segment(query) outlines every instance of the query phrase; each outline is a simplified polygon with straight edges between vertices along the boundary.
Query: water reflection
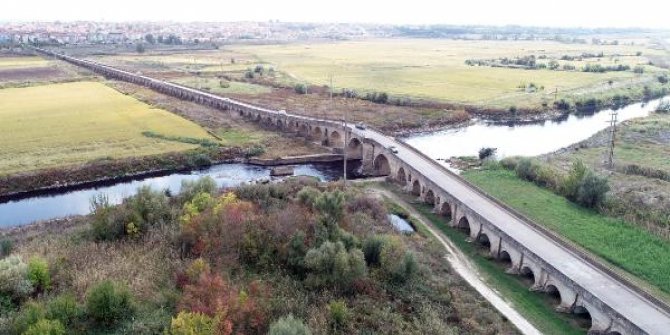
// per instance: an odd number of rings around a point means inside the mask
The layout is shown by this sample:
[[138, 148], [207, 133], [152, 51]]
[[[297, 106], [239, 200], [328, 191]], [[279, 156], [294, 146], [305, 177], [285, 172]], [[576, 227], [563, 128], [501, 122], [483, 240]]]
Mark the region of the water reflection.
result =
[[[118, 204], [125, 198], [133, 195], [138, 187], [148, 185], [155, 189], [169, 189], [173, 194], [180, 191], [182, 181], [189, 180], [195, 180], [204, 176], [211, 176], [220, 187], [232, 187], [248, 181], [263, 179], [271, 179], [269, 168], [242, 164], [222, 164], [196, 171], [175, 173], [163, 176], [151, 177], [109, 184], [93, 187], [88, 187], [60, 192], [53, 192], [23, 199], [0, 203], [0, 228], [21, 225], [36, 221], [62, 217], [70, 215], [86, 214], [90, 212], [89, 203], [92, 196], [102, 193], [107, 195], [111, 203]], [[323, 181], [338, 180], [342, 174], [342, 163], [337, 163], [327, 164], [312, 164], [295, 166], [294, 175], [304, 175], [316, 177]], [[358, 166], [350, 162], [348, 176], [354, 177]]]
[[[481, 122], [466, 127], [413, 136], [406, 139], [407, 143], [437, 160], [457, 156], [476, 156], [480, 147], [496, 147], [498, 157], [513, 156], [513, 155], [532, 156], [548, 153], [570, 145], [588, 138], [597, 132], [607, 127], [613, 110], [607, 109], [588, 115], [566, 115], [558, 120], [544, 121], [538, 123], [526, 124], [487, 123]], [[631, 105], [618, 109], [618, 120], [622, 121], [637, 117], [646, 116], [658, 106], [660, 99]]]

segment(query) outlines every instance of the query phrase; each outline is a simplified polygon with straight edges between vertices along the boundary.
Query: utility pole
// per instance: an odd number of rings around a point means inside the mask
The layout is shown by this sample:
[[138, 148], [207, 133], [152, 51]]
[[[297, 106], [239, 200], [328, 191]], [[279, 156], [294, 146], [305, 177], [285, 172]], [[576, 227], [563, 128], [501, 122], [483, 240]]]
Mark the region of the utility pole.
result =
[[610, 115], [611, 115], [610, 124], [610, 137], [608, 157], [607, 161], [608, 167], [612, 169], [614, 166], [613, 158], [614, 156], [615, 136], [616, 132], [616, 125], [617, 121], [618, 113], [617, 111], [613, 111]]

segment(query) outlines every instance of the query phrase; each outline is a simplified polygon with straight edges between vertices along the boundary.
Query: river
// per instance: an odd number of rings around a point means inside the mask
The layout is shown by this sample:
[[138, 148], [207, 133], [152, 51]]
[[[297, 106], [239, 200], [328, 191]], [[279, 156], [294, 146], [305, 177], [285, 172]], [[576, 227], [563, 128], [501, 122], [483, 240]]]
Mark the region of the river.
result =
[[[258, 180], [283, 179], [270, 176], [270, 168], [243, 164], [220, 164], [204, 169], [187, 172], [177, 172], [162, 176], [141, 178], [134, 180], [126, 181], [93, 187], [76, 188], [65, 191], [46, 192], [42, 194], [0, 203], [0, 228], [5, 228], [27, 224], [35, 221], [53, 219], [73, 215], [82, 215], [90, 213], [90, 199], [96, 194], [105, 194], [113, 204], [118, 204], [124, 198], [134, 195], [139, 186], [150, 186], [155, 189], [169, 189], [173, 194], [180, 191], [182, 181], [193, 180], [206, 176], [212, 177], [220, 187], [233, 187], [245, 182]], [[342, 163], [329, 163], [325, 164], [316, 164], [296, 165], [293, 175], [304, 175], [316, 177], [323, 181], [338, 180], [342, 174]], [[350, 163], [348, 167], [348, 176], [355, 177], [356, 171], [360, 165]]]
[[[487, 147], [497, 148], [496, 154], [498, 158], [517, 155], [524, 156], [534, 156], [549, 153], [586, 139], [609, 126], [612, 109], [604, 109], [589, 115], [576, 115], [572, 114], [557, 120], [544, 121], [531, 124], [505, 124], [480, 121], [468, 126], [406, 137], [405, 141], [430, 157], [441, 160], [461, 156], [477, 156], [480, 148]], [[619, 122], [633, 118], [646, 116], [657, 108], [661, 98], [644, 103], [635, 103], [616, 110], [618, 114], [617, 118]]]
[[[499, 158], [514, 155], [533, 156], [551, 152], [588, 138], [597, 132], [607, 127], [612, 109], [605, 109], [589, 115], [570, 115], [561, 119], [530, 124], [510, 125], [480, 121], [465, 127], [406, 137], [406, 142], [435, 159], [444, 159], [454, 156], [476, 156], [481, 147], [495, 147]], [[206, 169], [188, 172], [179, 172], [162, 176], [141, 178], [134, 180], [64, 191], [47, 192], [42, 194], [0, 203], [0, 228], [22, 225], [40, 220], [45, 220], [74, 215], [81, 215], [90, 213], [89, 203], [92, 196], [101, 193], [106, 194], [112, 203], [120, 203], [123, 198], [133, 195], [138, 187], [148, 185], [156, 189], [168, 189], [173, 193], [178, 193], [182, 180], [192, 180], [205, 176], [213, 177], [220, 187], [231, 187], [246, 182], [270, 177], [270, 168], [241, 164], [220, 164]], [[337, 164], [312, 164], [296, 166], [295, 175], [305, 175], [314, 176], [324, 181], [339, 179], [342, 174], [342, 163]], [[646, 116], [657, 107], [660, 99], [642, 103], [636, 103], [617, 110], [619, 121]], [[353, 177], [358, 166], [351, 164], [349, 170]]]

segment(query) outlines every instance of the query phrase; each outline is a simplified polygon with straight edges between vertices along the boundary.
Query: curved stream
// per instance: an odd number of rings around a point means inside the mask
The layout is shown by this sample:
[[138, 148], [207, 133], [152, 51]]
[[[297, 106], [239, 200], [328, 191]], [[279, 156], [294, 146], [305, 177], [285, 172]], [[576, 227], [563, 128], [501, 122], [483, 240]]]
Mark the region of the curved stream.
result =
[[[594, 134], [608, 127], [613, 109], [604, 109], [589, 115], [569, 115], [561, 119], [521, 125], [480, 122], [464, 127], [407, 137], [406, 142], [433, 158], [443, 160], [451, 157], [468, 156], [477, 156], [480, 148], [487, 147], [497, 148], [496, 154], [498, 158], [517, 155], [524, 156], [534, 156], [549, 153], [589, 138]], [[644, 103], [635, 103], [616, 110], [618, 114], [617, 118], [619, 122], [633, 118], [646, 116], [657, 108], [661, 98]]]

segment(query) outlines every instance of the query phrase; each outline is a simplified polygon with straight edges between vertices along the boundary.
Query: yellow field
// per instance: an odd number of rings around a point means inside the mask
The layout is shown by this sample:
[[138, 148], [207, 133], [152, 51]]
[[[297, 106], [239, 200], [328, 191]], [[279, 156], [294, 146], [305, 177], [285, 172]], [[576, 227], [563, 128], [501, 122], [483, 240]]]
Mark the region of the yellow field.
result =
[[196, 124], [166, 111], [154, 108], [131, 97], [124, 95], [101, 83], [93, 82], [78, 82], [76, 83], [56, 84], [24, 88], [11, 88], [0, 90], [0, 174], [4, 174], [80, 163], [104, 157], [118, 158], [154, 154], [191, 149], [194, 145], [145, 137], [142, 132], [151, 131], [165, 135], [199, 138], [210, 138], [206, 131]]
[[4, 69], [17, 68], [40, 67], [44, 67], [50, 65], [50, 61], [40, 57], [0, 57], [0, 70]]
[[[604, 65], [612, 63], [634, 65], [646, 63], [645, 55], [651, 55], [658, 52], [642, 46], [610, 46], [567, 44], [537, 41], [471, 41], [411, 39], [397, 39], [313, 44], [293, 44], [254, 46], [233, 46], [231, 51], [257, 57], [258, 61], [270, 63], [279, 71], [287, 73], [296, 80], [324, 86], [329, 83], [331, 74], [334, 78], [334, 86], [352, 88], [365, 92], [374, 90], [387, 92], [391, 94], [481, 105], [500, 106], [508, 105], [527, 106], [536, 105], [546, 99], [552, 98], [555, 90], [559, 91], [559, 98], [564, 94], [581, 94], [585, 91], [601, 90], [606, 88], [611, 80], [616, 84], [650, 79], [651, 75], [638, 76], [629, 71], [625, 72], [592, 73], [543, 70], [532, 70], [470, 66], [464, 63], [467, 58], [481, 59], [530, 55], [553, 57], [565, 55], [579, 55], [583, 52], [629, 55], [619, 57], [615, 60], [607, 57], [600, 61]], [[518, 86], [532, 83], [545, 88], [537, 93], [527, 93]], [[633, 56], [639, 51], [644, 53], [642, 57]], [[593, 60], [581, 62], [582, 65]]]

